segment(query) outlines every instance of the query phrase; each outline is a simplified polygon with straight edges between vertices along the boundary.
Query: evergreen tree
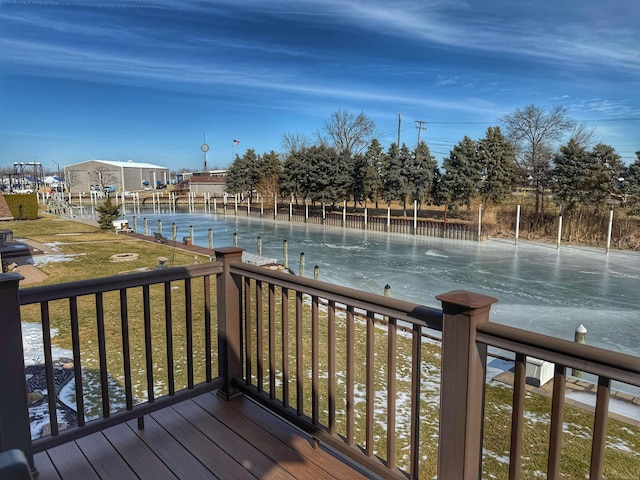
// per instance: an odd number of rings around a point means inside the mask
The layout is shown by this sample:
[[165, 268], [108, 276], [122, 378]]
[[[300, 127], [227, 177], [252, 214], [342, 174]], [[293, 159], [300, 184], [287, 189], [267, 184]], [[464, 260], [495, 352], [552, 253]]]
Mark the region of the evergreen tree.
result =
[[281, 174], [282, 168], [278, 154], [273, 151], [271, 151], [263, 156], [258, 157], [258, 173], [259, 179], [256, 188], [260, 195], [267, 198], [269, 202], [272, 202], [274, 196], [277, 196], [279, 191], [279, 179]]
[[248, 149], [242, 157], [237, 156], [227, 173], [226, 185], [225, 188], [228, 193], [235, 194], [239, 194], [248, 193], [251, 202], [253, 199], [253, 194], [261, 180], [261, 160], [253, 149]]
[[367, 196], [367, 188], [366, 184], [369, 167], [366, 157], [363, 155], [358, 154], [354, 156], [353, 173], [349, 187], [348, 192], [352, 199], [354, 204], [355, 209], [357, 202], [362, 202]]
[[631, 215], [640, 215], [640, 151], [636, 151], [636, 161], [626, 168], [621, 188], [623, 193], [624, 203], [629, 207], [628, 214]]
[[503, 135], [499, 127], [489, 127], [485, 137], [478, 142], [478, 160], [481, 170], [481, 183], [479, 193], [484, 203], [490, 202], [496, 204], [501, 203], [512, 191], [512, 182], [515, 166], [515, 156], [513, 147], [506, 139]]
[[587, 172], [586, 184], [584, 201], [600, 207], [603, 203], [610, 201], [613, 195], [619, 195], [621, 192], [619, 183], [619, 179], [624, 171], [624, 165], [613, 147], [600, 143], [591, 150], [589, 168]]
[[585, 171], [589, 168], [590, 157], [585, 147], [579, 143], [575, 139], [571, 139], [567, 144], [562, 146], [559, 153], [554, 156], [554, 167], [552, 171], [552, 179], [551, 188], [556, 198], [563, 204], [565, 208], [571, 209], [585, 197], [586, 181]]
[[413, 201], [417, 201], [419, 206], [424, 203], [431, 202], [431, 197], [433, 182], [434, 167], [438, 166], [436, 160], [430, 153], [429, 146], [422, 140], [415, 148], [413, 152], [409, 163], [406, 169], [407, 182], [409, 186], [409, 200]]
[[377, 209], [379, 200], [382, 198], [384, 188], [383, 177], [382, 179], [385, 160], [383, 149], [377, 139], [373, 139], [368, 148], [364, 156], [365, 161], [360, 172], [363, 178], [363, 196], [375, 202]]
[[247, 170], [248, 168], [244, 157], [241, 157], [236, 154], [236, 156], [233, 162], [227, 171], [225, 187], [226, 192], [234, 195], [243, 193], [249, 190], [251, 186], [247, 174]]
[[412, 181], [412, 172], [413, 160], [410, 149], [403, 143], [402, 147], [400, 148], [398, 161], [402, 177], [402, 182], [401, 187], [398, 193], [399, 198], [402, 202], [403, 206], [403, 216], [406, 216], [407, 206], [407, 202], [414, 199], [415, 193], [415, 187]]
[[303, 153], [305, 159], [304, 163], [309, 166], [309, 186], [308, 195], [311, 200], [320, 202], [325, 204], [334, 203], [345, 199], [347, 190], [351, 180], [350, 169], [344, 165], [349, 163], [350, 155], [339, 155], [334, 148], [321, 145], [305, 149]]
[[99, 225], [102, 230], [109, 230], [114, 231], [115, 229], [113, 222], [119, 218], [120, 214], [120, 205], [114, 205], [111, 200], [111, 199], [108, 195], [103, 205], [96, 207], [96, 211], [98, 212], [98, 221]]
[[441, 172], [439, 168], [436, 164], [433, 170], [433, 177], [431, 193], [431, 199], [434, 204], [438, 206], [443, 205], [447, 199], [444, 185], [442, 181], [442, 176]]
[[481, 169], [478, 158], [476, 143], [466, 135], [463, 140], [456, 145], [450, 153], [449, 157], [445, 158], [443, 162], [443, 167], [446, 171], [442, 177], [442, 181], [443, 189], [446, 193], [447, 202], [456, 207], [465, 203], [469, 212], [471, 205], [471, 200], [477, 195], [481, 177]]
[[389, 148], [385, 157], [383, 168], [383, 188], [382, 199], [389, 204], [393, 201], [402, 199], [402, 194], [406, 180], [404, 176], [404, 170], [400, 156], [400, 151], [397, 144], [392, 143]]
[[283, 195], [292, 195], [294, 198], [297, 205], [298, 201], [305, 198], [309, 192], [309, 170], [304, 153], [306, 147], [289, 154], [283, 163], [279, 181], [280, 186], [280, 190]]

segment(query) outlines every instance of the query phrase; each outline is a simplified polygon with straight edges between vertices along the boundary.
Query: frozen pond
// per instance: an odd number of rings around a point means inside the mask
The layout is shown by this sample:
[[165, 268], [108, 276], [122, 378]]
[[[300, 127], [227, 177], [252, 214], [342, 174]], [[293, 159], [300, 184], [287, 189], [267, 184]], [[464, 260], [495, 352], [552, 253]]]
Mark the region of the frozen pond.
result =
[[441, 306], [434, 296], [451, 290], [465, 289], [497, 297], [500, 301], [492, 307], [491, 320], [564, 339], [573, 339], [575, 328], [581, 323], [588, 329], [587, 342], [592, 345], [640, 356], [640, 254], [614, 251], [607, 257], [602, 249], [563, 246], [558, 252], [554, 245], [522, 242], [516, 247], [512, 240], [492, 240], [482, 243], [347, 229], [322, 227], [254, 218], [177, 212], [177, 214], [144, 212], [137, 215], [138, 232], [142, 232], [144, 216], [150, 231], [156, 231], [158, 220], [162, 219], [164, 236], [171, 237], [171, 222], [178, 227], [177, 239], [187, 236], [190, 224], [194, 226], [194, 244], [208, 246], [207, 229], [213, 229], [214, 247], [231, 245], [234, 231], [238, 236], [238, 245], [251, 253], [256, 253], [256, 237], [261, 236], [264, 256], [283, 258], [283, 239], [288, 241], [289, 267], [298, 273], [300, 252], [305, 253], [305, 276], [312, 277], [314, 265], [320, 266], [320, 280], [381, 294], [386, 284], [390, 284], [393, 297], [436, 307]]

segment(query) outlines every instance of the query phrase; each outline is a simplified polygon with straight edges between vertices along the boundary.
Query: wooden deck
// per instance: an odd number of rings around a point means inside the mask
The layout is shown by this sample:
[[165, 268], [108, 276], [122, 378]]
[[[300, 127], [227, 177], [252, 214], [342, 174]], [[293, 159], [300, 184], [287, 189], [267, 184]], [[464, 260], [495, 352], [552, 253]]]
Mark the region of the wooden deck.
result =
[[239, 398], [226, 403], [212, 393], [208, 393], [164, 409], [145, 417], [145, 429], [139, 430], [135, 421], [112, 427], [100, 432], [34, 455], [41, 480], [142, 479], [258, 479], [361, 479], [374, 477], [356, 469], [322, 448], [314, 448], [311, 438], [247, 398]]

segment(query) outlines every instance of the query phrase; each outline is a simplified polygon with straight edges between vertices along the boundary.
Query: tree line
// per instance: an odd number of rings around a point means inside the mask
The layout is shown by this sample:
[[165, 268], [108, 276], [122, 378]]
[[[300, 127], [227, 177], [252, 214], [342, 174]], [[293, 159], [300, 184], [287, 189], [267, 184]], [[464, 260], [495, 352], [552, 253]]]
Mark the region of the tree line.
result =
[[[562, 106], [547, 110], [531, 105], [500, 118], [504, 131], [498, 125], [489, 127], [483, 138], [475, 140], [465, 136], [450, 152], [439, 167], [426, 142], [420, 141], [412, 150], [405, 144], [392, 143], [386, 151], [375, 137], [375, 123], [363, 113], [356, 115], [344, 110], [336, 111], [325, 123], [323, 132], [317, 132], [314, 140], [305, 135], [288, 133], [283, 135], [283, 153], [270, 152], [260, 155], [250, 148], [241, 156], [237, 155], [227, 173], [226, 189], [229, 194], [252, 194], [256, 192], [266, 198], [277, 196], [291, 197], [294, 202], [308, 201], [332, 205], [346, 201], [359, 202], [368, 201], [386, 204], [396, 201], [405, 206], [416, 202], [420, 205], [445, 205], [453, 211], [465, 206], [469, 210], [473, 201], [480, 201], [486, 205], [499, 205], [517, 188], [527, 189], [535, 195], [535, 214], [542, 213], [548, 199], [560, 204], [562, 209], [569, 210], [579, 205], [600, 210], [614, 201], [628, 205], [630, 213], [640, 213], [640, 151], [636, 152], [637, 160], [626, 167], [613, 147], [601, 143], [591, 147], [593, 133], [571, 119]], [[558, 147], [559, 140], [568, 136], [569, 140]]]

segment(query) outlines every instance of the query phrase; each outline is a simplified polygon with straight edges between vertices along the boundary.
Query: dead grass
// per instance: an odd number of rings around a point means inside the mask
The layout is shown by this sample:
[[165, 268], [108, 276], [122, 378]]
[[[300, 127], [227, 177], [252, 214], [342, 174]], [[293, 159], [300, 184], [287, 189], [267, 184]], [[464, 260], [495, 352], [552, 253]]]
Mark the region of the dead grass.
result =
[[[159, 255], [170, 257], [176, 265], [193, 264], [193, 256], [161, 245], [138, 241], [74, 222], [43, 219], [32, 222], [18, 222], [10, 228], [20, 237], [29, 237], [45, 243], [60, 240], [59, 233], [83, 232], [83, 241], [72, 235], [57, 246], [64, 254], [75, 255], [72, 261], [50, 264], [41, 268], [50, 276], [45, 283], [55, 283], [117, 274], [124, 269], [153, 268]], [[157, 397], [168, 392], [168, 369], [173, 366], [177, 390], [187, 385], [187, 331], [184, 281], [171, 284], [172, 339], [173, 365], [168, 364], [164, 289], [160, 286], [150, 287], [150, 307], [154, 393]], [[431, 342], [423, 342], [421, 353], [421, 395], [420, 418], [421, 458], [419, 479], [431, 479], [436, 475], [440, 346]], [[483, 478], [507, 478], [509, 439], [511, 388], [492, 384], [486, 387], [485, 442]], [[549, 398], [528, 394], [525, 406], [527, 414], [522, 461], [524, 474], [528, 479], [546, 471], [550, 402]], [[584, 478], [587, 474], [593, 413], [567, 406], [564, 432], [561, 470], [564, 479]], [[99, 366], [95, 297], [78, 297], [79, 337], [87, 399], [93, 406], [90, 415], [100, 415], [100, 388], [97, 382]], [[640, 448], [640, 429], [610, 419], [605, 470], [606, 478], [636, 479]], [[410, 336], [398, 335], [397, 350], [396, 454], [398, 466], [408, 468], [410, 415], [409, 406], [412, 350]], [[388, 327], [377, 325], [374, 329], [374, 452], [386, 459], [387, 402], [386, 395], [388, 369], [387, 356]], [[145, 400], [148, 378], [143, 306], [141, 288], [130, 291], [127, 301], [134, 399]], [[121, 308], [118, 292], [103, 294], [108, 373], [117, 383], [110, 393], [115, 406], [123, 404], [123, 374]], [[360, 317], [355, 323], [355, 441], [364, 446], [366, 413], [366, 321]], [[262, 355], [258, 356], [255, 283], [252, 283], [253, 298], [250, 324], [253, 363], [252, 380], [269, 390], [269, 318], [267, 285], [263, 289]], [[336, 427], [339, 435], [346, 435], [346, 318], [340, 312], [336, 317]], [[192, 282], [194, 382], [202, 382], [205, 370], [204, 313], [204, 286], [200, 280]], [[310, 416], [312, 412], [312, 331], [310, 298], [304, 298], [302, 330], [302, 357], [303, 412]], [[68, 301], [55, 301], [48, 305], [53, 326], [59, 331], [53, 342], [70, 350], [72, 341]], [[289, 356], [286, 360], [289, 370], [289, 405], [296, 405], [296, 376], [295, 295], [289, 291]], [[276, 287], [273, 320], [275, 371], [279, 379], [283, 378], [281, 289]], [[327, 372], [329, 357], [327, 308], [320, 307], [318, 313], [318, 364], [321, 372]], [[319, 423], [328, 424], [329, 380], [327, 375], [319, 375]], [[136, 262], [113, 263], [108, 261], [109, 255], [126, 252], [139, 253]], [[40, 321], [40, 311], [38, 306], [26, 306], [22, 311], [24, 321]], [[283, 398], [282, 382], [278, 381], [275, 392], [276, 398]], [[214, 315], [211, 323], [215, 340], [217, 322]], [[258, 378], [257, 367], [259, 361], [263, 368], [262, 378]], [[212, 288], [212, 311], [215, 312], [215, 288]], [[218, 372], [214, 354], [213, 373]]]

